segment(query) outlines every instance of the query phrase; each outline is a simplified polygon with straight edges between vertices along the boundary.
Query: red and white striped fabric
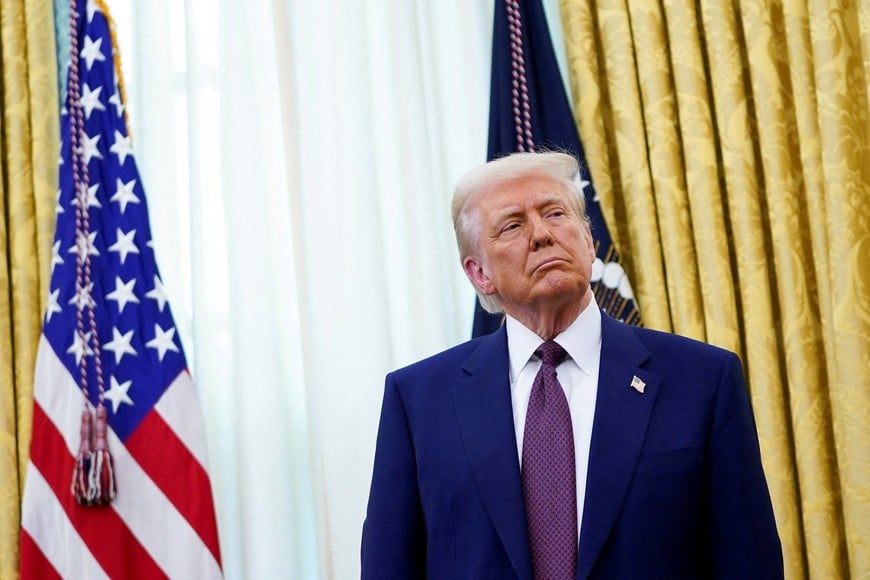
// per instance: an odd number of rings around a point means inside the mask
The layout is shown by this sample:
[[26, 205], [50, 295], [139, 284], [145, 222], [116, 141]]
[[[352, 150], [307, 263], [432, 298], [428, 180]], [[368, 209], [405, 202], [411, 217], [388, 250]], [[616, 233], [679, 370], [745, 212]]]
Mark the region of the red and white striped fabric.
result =
[[21, 549], [21, 578], [222, 578], [211, 490], [205, 463], [205, 442], [194, 385], [186, 371], [179, 374], [124, 446], [114, 435], [109, 443], [114, 455], [118, 494], [110, 506], [84, 507], [77, 504], [70, 490], [74, 459], [79, 443], [81, 391], [44, 337], [39, 347], [34, 398], [33, 442], [25, 485], [22, 520]]

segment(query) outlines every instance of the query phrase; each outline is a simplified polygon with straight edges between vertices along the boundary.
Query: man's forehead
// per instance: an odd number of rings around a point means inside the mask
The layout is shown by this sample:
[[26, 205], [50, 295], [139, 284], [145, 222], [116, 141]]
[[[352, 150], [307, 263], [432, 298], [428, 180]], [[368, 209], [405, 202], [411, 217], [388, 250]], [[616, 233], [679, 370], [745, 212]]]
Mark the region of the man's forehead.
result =
[[494, 200], [512, 194], [549, 194], [553, 197], [560, 197], [567, 193], [567, 189], [563, 183], [547, 175], [537, 174], [527, 174], [493, 181], [490, 185], [481, 192], [480, 199]]
[[508, 179], [493, 183], [490, 187], [480, 193], [476, 201], [489, 209], [512, 207], [523, 207], [531, 200], [537, 205], [564, 201], [571, 198], [564, 184], [548, 176], [540, 176], [534, 175]]

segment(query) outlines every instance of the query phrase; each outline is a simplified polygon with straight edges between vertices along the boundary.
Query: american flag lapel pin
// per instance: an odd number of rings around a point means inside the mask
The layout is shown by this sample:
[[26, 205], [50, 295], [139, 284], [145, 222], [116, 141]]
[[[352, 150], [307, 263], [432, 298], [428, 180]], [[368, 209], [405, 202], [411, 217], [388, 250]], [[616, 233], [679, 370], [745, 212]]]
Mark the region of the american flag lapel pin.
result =
[[643, 395], [645, 389], [646, 383], [636, 375], [634, 375], [630, 384], [630, 386]]

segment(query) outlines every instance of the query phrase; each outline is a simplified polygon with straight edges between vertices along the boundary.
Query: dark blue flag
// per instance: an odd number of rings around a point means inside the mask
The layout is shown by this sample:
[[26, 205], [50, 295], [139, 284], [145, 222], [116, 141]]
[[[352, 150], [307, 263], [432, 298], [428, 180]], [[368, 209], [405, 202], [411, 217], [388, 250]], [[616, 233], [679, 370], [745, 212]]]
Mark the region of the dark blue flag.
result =
[[[593, 266], [592, 287], [599, 305], [612, 316], [627, 323], [640, 325], [640, 316], [628, 281], [611, 238], [598, 202], [556, 59], [541, 0], [496, 0], [493, 39], [488, 161], [518, 151], [559, 150], [571, 153], [578, 159], [580, 166], [580, 185], [584, 192], [598, 259]], [[477, 302], [472, 336], [487, 334], [500, 327], [504, 316], [486, 313]]]

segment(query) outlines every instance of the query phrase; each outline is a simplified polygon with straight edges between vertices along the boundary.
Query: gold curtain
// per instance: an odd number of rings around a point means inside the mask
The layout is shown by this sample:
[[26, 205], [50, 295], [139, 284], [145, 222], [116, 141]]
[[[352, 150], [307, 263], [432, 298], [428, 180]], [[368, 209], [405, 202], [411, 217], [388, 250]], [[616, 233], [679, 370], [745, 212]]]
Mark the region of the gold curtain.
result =
[[787, 578], [870, 578], [870, 342], [870, 3], [839, 0], [560, 0], [575, 114], [608, 224], [624, 258], [646, 325], [702, 339], [740, 353], [746, 367], [766, 471], [783, 546]]
[[31, 431], [33, 378], [36, 350], [41, 330], [41, 314], [46, 297], [55, 221], [54, 210], [57, 187], [57, 165], [59, 153], [58, 100], [53, 4], [51, 0], [0, 0], [0, 112], [0, 282], [0, 578], [18, 578], [18, 545], [21, 499]]

